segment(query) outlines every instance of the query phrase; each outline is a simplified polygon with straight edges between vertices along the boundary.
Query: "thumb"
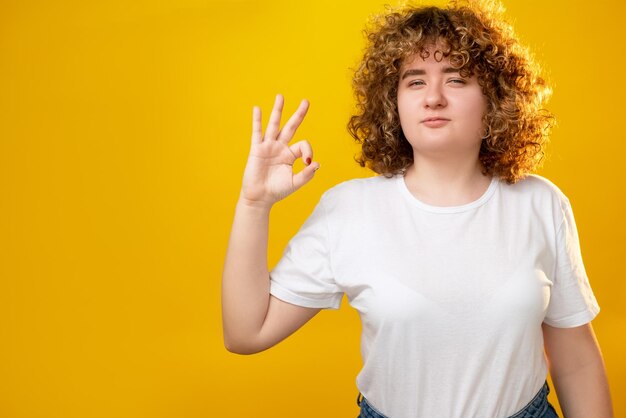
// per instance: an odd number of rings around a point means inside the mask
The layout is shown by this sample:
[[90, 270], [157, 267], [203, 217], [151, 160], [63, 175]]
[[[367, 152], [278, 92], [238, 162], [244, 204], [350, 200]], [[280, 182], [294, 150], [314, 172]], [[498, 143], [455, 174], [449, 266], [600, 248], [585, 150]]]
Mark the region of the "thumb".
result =
[[315, 171], [320, 168], [320, 164], [317, 162], [313, 162], [307, 166], [298, 173], [293, 176], [293, 183], [295, 188], [298, 189], [311, 180], [314, 176]]

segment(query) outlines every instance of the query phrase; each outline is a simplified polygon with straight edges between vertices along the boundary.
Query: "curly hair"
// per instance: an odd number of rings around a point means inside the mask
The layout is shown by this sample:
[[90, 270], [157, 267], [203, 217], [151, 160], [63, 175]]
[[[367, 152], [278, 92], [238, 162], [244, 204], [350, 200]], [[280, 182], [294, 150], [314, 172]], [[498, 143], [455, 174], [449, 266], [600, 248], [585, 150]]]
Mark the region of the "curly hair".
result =
[[357, 113], [348, 121], [348, 131], [361, 146], [361, 154], [354, 157], [357, 163], [387, 177], [402, 173], [413, 163], [413, 150], [401, 128], [397, 104], [397, 93], [400, 69], [405, 62], [416, 54], [426, 57], [428, 47], [436, 42], [444, 56], [464, 77], [475, 75], [487, 99], [487, 112], [483, 118], [484, 132], [478, 158], [482, 164], [484, 174], [493, 174], [510, 184], [515, 183], [539, 166], [543, 159], [549, 133], [554, 123], [554, 116], [542, 107], [551, 94], [551, 89], [539, 74], [540, 68], [532, 59], [528, 50], [521, 46], [515, 36], [512, 27], [501, 18], [503, 7], [494, 1], [468, 1], [462, 2], [452, 1], [445, 8], [433, 7], [405, 7], [376, 17], [365, 31], [367, 43], [363, 58], [354, 75], [353, 82]]

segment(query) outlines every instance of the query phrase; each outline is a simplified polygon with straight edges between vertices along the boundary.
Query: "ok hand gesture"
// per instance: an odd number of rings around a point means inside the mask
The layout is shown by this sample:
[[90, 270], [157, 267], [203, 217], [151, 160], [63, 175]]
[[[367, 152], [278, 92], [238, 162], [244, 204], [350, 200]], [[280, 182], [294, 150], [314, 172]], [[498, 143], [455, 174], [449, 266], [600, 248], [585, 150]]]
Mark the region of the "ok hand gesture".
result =
[[[314, 172], [320, 165], [316, 162], [312, 162], [313, 154], [311, 146], [307, 140], [301, 140], [289, 146], [290, 141], [306, 115], [309, 105], [308, 101], [303, 100], [298, 108], [281, 130], [280, 124], [284, 101], [283, 95], [277, 95], [266, 131], [262, 133], [261, 114], [261, 109], [255, 106], [253, 110], [252, 136], [250, 152], [244, 173], [240, 199], [244, 203], [249, 205], [270, 208], [273, 204], [289, 195], [301, 187], [313, 178]], [[293, 164], [299, 158], [303, 158], [306, 167], [297, 174], [293, 173]]]

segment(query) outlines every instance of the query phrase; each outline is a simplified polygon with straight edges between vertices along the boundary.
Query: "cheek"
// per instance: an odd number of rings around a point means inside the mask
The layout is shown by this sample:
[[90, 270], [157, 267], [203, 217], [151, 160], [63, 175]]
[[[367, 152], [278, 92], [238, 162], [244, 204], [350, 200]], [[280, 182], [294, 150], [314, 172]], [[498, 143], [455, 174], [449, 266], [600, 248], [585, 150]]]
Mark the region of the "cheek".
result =
[[483, 122], [483, 117], [487, 111], [487, 100], [485, 96], [480, 96], [471, 101], [468, 101], [465, 105], [465, 114], [468, 122], [472, 123], [478, 127], [482, 127]]
[[403, 129], [411, 125], [411, 119], [416, 117], [414, 108], [411, 105], [411, 101], [407, 100], [406, 96], [402, 95], [398, 95], [397, 102], [397, 106], [399, 119]]

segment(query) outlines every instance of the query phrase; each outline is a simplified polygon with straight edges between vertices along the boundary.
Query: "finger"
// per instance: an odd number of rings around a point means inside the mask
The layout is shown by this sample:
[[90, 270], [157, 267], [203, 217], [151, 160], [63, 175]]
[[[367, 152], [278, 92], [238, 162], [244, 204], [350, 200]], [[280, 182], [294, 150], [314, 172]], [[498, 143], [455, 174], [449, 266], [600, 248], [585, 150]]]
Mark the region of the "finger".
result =
[[279, 132], [280, 128], [280, 123], [284, 100], [283, 96], [279, 93], [276, 97], [274, 105], [263, 140], [267, 140], [268, 139], [275, 140]]
[[261, 119], [262, 121], [261, 109], [257, 106], [253, 107], [252, 130], [252, 143], [258, 143], [262, 142], [262, 124]]
[[296, 158], [302, 158], [306, 166], [310, 165], [310, 164], [313, 159], [313, 151], [311, 146], [309, 142], [305, 140], [301, 140], [291, 145], [289, 148]]
[[308, 182], [313, 178], [316, 171], [320, 168], [320, 163], [314, 162], [308, 166], [298, 173], [293, 176], [293, 184], [295, 189], [298, 189]]
[[277, 139], [280, 141], [283, 141], [287, 143], [293, 138], [293, 136], [305, 117], [309, 107], [309, 102], [306, 100], [302, 100], [299, 107], [290, 118], [284, 126], [280, 132]]

